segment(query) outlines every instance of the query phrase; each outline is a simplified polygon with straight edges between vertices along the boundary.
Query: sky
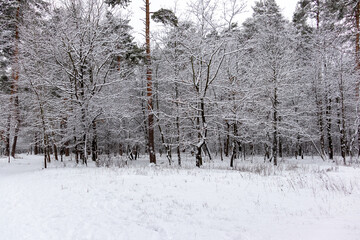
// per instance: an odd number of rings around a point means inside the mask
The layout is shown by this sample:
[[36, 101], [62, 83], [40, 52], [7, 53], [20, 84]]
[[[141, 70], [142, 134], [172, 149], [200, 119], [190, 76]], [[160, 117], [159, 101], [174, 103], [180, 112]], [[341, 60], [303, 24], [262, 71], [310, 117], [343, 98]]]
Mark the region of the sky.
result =
[[[144, 29], [144, 24], [145, 12], [141, 9], [145, 7], [144, 0], [133, 0], [128, 9], [131, 13], [129, 17], [131, 19], [130, 23], [134, 29], [134, 35], [137, 42], [142, 42]], [[180, 14], [180, 20], [188, 8], [187, 4], [192, 0], [150, 0], [150, 11], [154, 12], [162, 8], [165, 8], [174, 10], [176, 5], [176, 12], [179, 17]], [[298, 0], [276, 0], [282, 11], [284, 17], [291, 21], [296, 4]], [[251, 8], [254, 4], [255, 0], [244, 0], [247, 6], [243, 13], [239, 16], [240, 22], [251, 16], [252, 12], [252, 8]], [[151, 23], [151, 31], [155, 30], [159, 27], [155, 23]]]

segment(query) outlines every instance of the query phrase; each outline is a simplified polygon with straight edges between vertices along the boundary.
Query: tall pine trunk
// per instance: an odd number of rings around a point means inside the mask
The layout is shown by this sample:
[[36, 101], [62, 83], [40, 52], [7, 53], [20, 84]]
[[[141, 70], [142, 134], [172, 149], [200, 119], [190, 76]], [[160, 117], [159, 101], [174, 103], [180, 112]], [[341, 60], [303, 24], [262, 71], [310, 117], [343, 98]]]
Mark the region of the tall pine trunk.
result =
[[13, 139], [11, 153], [11, 155], [14, 159], [16, 150], [18, 135], [20, 127], [20, 119], [19, 104], [18, 91], [19, 69], [19, 31], [20, 9], [20, 1], [18, 0], [18, 4], [16, 12], [15, 38], [14, 47], [13, 63], [12, 70], [12, 76], [13, 80], [11, 88], [11, 104], [13, 101], [13, 108], [15, 123], [15, 127]]

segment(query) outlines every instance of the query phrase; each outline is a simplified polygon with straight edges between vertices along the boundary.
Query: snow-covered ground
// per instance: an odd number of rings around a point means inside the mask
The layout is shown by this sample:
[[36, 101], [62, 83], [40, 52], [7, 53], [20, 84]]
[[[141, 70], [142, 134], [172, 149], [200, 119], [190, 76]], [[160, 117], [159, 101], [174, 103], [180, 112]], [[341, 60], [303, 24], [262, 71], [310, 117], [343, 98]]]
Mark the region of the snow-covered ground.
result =
[[339, 166], [322, 162], [320, 167], [310, 161], [298, 162], [290, 161], [275, 169], [268, 165], [243, 163], [238, 164], [237, 170], [209, 166], [199, 169], [188, 166], [181, 169], [164, 164], [159, 167], [139, 163], [120, 168], [73, 167], [69, 162], [65, 168], [60, 164], [51, 164], [49, 169], [42, 170], [42, 156], [31, 156], [21, 155], [8, 164], [6, 159], [0, 159], [0, 240], [76, 240], [173, 239], [185, 240], [192, 239], [218, 240], [222, 239], [307, 240], [353, 240], [360, 239], [360, 168]]

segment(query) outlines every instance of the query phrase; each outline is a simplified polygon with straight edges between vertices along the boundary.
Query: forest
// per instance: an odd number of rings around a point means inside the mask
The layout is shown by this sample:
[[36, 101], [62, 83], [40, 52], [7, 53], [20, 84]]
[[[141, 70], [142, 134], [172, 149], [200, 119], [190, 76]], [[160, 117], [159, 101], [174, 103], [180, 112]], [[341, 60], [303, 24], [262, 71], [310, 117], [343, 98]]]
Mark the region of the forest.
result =
[[240, 24], [236, 20], [243, 12], [246, 1], [230, 0], [220, 4], [212, 0], [195, 0], [190, 3], [186, 19], [177, 17], [176, 12], [168, 9], [147, 9], [147, 23], [162, 25], [155, 31], [146, 28], [146, 45], [135, 41], [126, 11], [129, 0], [68, 0], [56, 4], [41, 0], [6, 0], [0, 2], [0, 43], [1, 79], [0, 154], [15, 157], [17, 153], [44, 154], [45, 162], [58, 161], [70, 156], [79, 164], [86, 164], [90, 161], [99, 162], [102, 156], [120, 156], [128, 160], [135, 160], [140, 156], [149, 156], [152, 163], [156, 163], [156, 155], [165, 155], [169, 165], [181, 165], [183, 153], [192, 154], [194, 166], [201, 167], [205, 161], [222, 160], [232, 167], [237, 159], [246, 160], [258, 155], [275, 165], [284, 157], [304, 158], [304, 156], [318, 156], [325, 161], [335, 159], [345, 165], [357, 162], [360, 154], [359, 89], [360, 47], [359, 2], [354, 0], [299, 0], [292, 21], [285, 20], [275, 0], [259, 0], [252, 7], [252, 16]]
[[[187, 8], [172, 8], [150, 3], [166, 3], [160, 0], [0, 0], [0, 240], [296, 240], [359, 240], [360, 226], [360, 0], [298, 0], [292, 19], [285, 18], [279, 0], [190, 0], [176, 1]], [[143, 21], [140, 37], [132, 21], [140, 15]], [[136, 1], [138, 9], [130, 10]]]

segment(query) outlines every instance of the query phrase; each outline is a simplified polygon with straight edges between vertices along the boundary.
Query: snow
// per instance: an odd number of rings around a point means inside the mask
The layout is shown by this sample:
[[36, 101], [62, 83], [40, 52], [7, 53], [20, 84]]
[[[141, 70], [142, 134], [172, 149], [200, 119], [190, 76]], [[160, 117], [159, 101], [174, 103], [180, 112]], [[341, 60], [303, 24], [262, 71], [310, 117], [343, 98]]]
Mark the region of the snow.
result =
[[59, 164], [51, 164], [49, 169], [42, 169], [43, 156], [32, 156], [22, 155], [8, 164], [5, 158], [0, 159], [0, 239], [13, 240], [25, 239], [34, 240], [58, 240], [162, 239], [230, 239], [303, 240], [340, 239], [353, 240], [360, 239], [360, 169], [355, 167], [336, 166], [329, 163], [320, 165], [309, 162], [299, 163], [284, 163], [284, 167], [277, 171], [256, 172], [250, 163], [238, 164], [238, 170], [211, 168], [200, 169], [188, 167], [180, 168], [163, 166], [157, 167], [149, 166], [147, 162], [120, 168], [75, 167], [68, 163], [66, 168]]

